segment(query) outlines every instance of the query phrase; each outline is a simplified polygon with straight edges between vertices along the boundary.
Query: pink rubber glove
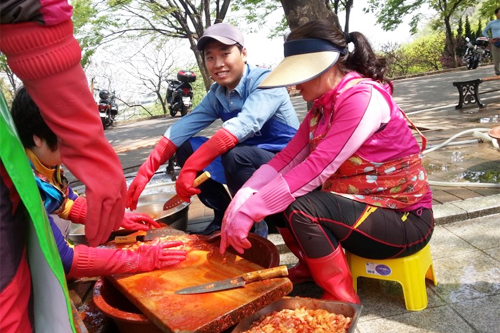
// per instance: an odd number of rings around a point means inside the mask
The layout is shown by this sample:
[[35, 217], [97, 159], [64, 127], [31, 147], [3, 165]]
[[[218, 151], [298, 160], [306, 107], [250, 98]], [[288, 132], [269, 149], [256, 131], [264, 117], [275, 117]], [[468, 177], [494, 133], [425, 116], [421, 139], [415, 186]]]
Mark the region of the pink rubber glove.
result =
[[268, 164], [262, 164], [244, 184], [241, 188], [249, 187], [254, 189], [258, 191], [259, 190], [266, 185], [278, 175], [278, 171], [273, 167]]
[[239, 209], [243, 204], [247, 200], [255, 193], [259, 190], [270, 181], [278, 175], [278, 172], [271, 166], [265, 164], [258, 168], [254, 173], [247, 181], [242, 187], [235, 195], [231, 202], [226, 211], [235, 211]]
[[174, 155], [177, 149], [177, 147], [167, 138], [163, 136], [159, 141], [144, 163], [141, 166], [135, 178], [129, 187], [127, 194], [126, 207], [134, 211], [137, 207], [137, 203], [140, 195], [147, 184], [151, 179], [158, 168]]
[[159, 228], [162, 226], [148, 215], [144, 213], [138, 213], [126, 212], [122, 223], [121, 227], [128, 230], [142, 230], [147, 231], [152, 227]]
[[238, 210], [229, 215], [231, 216], [226, 218], [227, 212], [224, 216], [222, 225], [221, 230], [221, 234], [220, 253], [223, 254], [230, 244], [238, 253], [243, 254], [245, 249], [249, 249], [251, 245], [247, 238], [250, 231], [255, 221], [247, 215], [242, 213]]
[[259, 222], [267, 216], [273, 214], [283, 211], [295, 200], [291, 194], [287, 183], [280, 173], [274, 179], [245, 201], [241, 207], [233, 209], [227, 209], [223, 219], [221, 234], [220, 252], [222, 255], [230, 244], [240, 254], [244, 252], [244, 249], [249, 249], [251, 245], [247, 238], [249, 232], [254, 222]]
[[141, 244], [137, 250], [93, 248], [83, 245], [78, 245], [75, 247], [72, 266], [68, 276], [71, 277], [88, 277], [117, 274], [145, 272], [163, 268], [177, 264], [185, 260], [187, 253], [183, 250], [167, 249], [170, 248], [180, 246], [184, 243], [180, 241], [170, 242], [161, 242], [157, 238], [153, 242]]
[[217, 131], [209, 140], [202, 145], [188, 158], [183, 166], [176, 182], [176, 193], [185, 201], [190, 203], [191, 196], [201, 193], [199, 189], [193, 187], [193, 183], [196, 177], [198, 172], [202, 170], [206, 167], [216, 158], [232, 148], [238, 143], [238, 139], [226, 129], [222, 128]]
[[104, 135], [103, 128], [97, 110], [96, 103], [89, 89], [85, 74], [80, 64], [81, 52], [78, 42], [73, 36], [73, 27], [70, 19], [59, 24], [49, 26], [45, 26], [32, 22], [0, 25], [0, 51], [6, 55], [9, 67], [23, 82], [29, 94], [39, 108], [45, 121], [58, 137], [62, 162], [73, 174], [85, 184], [87, 198], [89, 206], [86, 225], [86, 236], [90, 245], [95, 246], [107, 240], [112, 230], [120, 227], [124, 215], [126, 187], [121, 164], [116, 154]]

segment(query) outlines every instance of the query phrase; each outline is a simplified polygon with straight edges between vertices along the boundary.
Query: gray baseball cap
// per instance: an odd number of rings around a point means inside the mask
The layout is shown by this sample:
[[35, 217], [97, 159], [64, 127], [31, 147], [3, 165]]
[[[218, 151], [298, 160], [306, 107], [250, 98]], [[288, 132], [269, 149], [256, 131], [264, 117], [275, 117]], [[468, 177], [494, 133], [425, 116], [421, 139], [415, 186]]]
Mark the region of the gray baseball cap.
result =
[[232, 45], [239, 44], [244, 47], [244, 40], [243, 35], [240, 30], [229, 24], [225, 23], [217, 23], [207, 28], [204, 33], [202, 37], [198, 40], [197, 47], [199, 51], [203, 50], [206, 44], [210, 39], [214, 39], [226, 45]]

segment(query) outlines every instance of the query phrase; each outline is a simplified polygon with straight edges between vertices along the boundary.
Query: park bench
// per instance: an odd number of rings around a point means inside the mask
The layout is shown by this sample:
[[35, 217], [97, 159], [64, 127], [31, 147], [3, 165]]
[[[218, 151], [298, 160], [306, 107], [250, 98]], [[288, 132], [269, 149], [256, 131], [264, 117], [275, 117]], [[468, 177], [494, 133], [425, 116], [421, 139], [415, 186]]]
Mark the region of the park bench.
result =
[[479, 95], [500, 91], [500, 89], [492, 89], [480, 92], [479, 91], [479, 85], [484, 82], [500, 80], [500, 75], [471, 80], [454, 82], [453, 81], [453, 85], [457, 87], [459, 94], [459, 104], [454, 108], [461, 109], [465, 105], [473, 104], [477, 104], [482, 109], [485, 105], [480, 102]]

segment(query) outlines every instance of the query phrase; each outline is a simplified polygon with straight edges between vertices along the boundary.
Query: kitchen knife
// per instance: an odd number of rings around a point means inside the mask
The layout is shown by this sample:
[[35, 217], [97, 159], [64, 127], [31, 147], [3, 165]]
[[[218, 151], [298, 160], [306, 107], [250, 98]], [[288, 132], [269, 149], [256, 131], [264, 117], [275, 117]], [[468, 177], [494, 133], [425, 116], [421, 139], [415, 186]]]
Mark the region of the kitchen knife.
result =
[[[173, 208], [185, 202], [181, 197], [176, 194], [171, 198], [164, 204], [163, 209], [165, 211]], [[210, 174], [207, 170], [199, 176], [195, 179], [193, 183], [193, 187], [197, 187], [212, 176]]]
[[132, 243], [138, 241], [148, 241], [152, 240], [157, 237], [163, 237], [175, 235], [186, 235], [186, 233], [180, 230], [175, 229], [170, 227], [162, 227], [164, 228], [151, 229], [144, 231], [141, 230], [125, 236], [116, 236], [114, 240], [116, 244]]
[[206, 293], [225, 290], [241, 287], [245, 286], [246, 283], [268, 279], [278, 277], [284, 277], [288, 275], [287, 266], [279, 266], [273, 268], [250, 272], [244, 274], [237, 277], [232, 278], [213, 282], [190, 287], [178, 290], [174, 293], [179, 294], [193, 294]]

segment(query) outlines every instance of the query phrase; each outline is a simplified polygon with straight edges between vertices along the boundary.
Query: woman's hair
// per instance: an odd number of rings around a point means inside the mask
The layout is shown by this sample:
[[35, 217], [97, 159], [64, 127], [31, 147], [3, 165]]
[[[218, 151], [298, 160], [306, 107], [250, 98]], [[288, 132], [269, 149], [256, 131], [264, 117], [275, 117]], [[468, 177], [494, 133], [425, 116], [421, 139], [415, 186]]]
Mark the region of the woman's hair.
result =
[[52, 151], [56, 150], [58, 146], [56, 134], [50, 129], [43, 119], [39, 109], [29, 95], [24, 87], [21, 87], [17, 92], [12, 104], [11, 113], [14, 122], [22, 143], [25, 148], [30, 148], [34, 146], [33, 134], [45, 140]]
[[499, 7], [495, 9], [494, 13], [496, 14], [500, 11], [500, 7]]
[[387, 66], [385, 58], [377, 57], [368, 41], [364, 35], [358, 32], [353, 32], [348, 34], [344, 34], [339, 27], [337, 23], [326, 20], [313, 20], [295, 29], [287, 36], [287, 41], [308, 38], [313, 38], [326, 40], [341, 48], [347, 48], [348, 43], [347, 38], [354, 44], [354, 51], [340, 56], [336, 64], [342, 73], [346, 73], [350, 71], [356, 71], [364, 77], [370, 78], [377, 81], [390, 84], [389, 80], [384, 77], [387, 70]]

